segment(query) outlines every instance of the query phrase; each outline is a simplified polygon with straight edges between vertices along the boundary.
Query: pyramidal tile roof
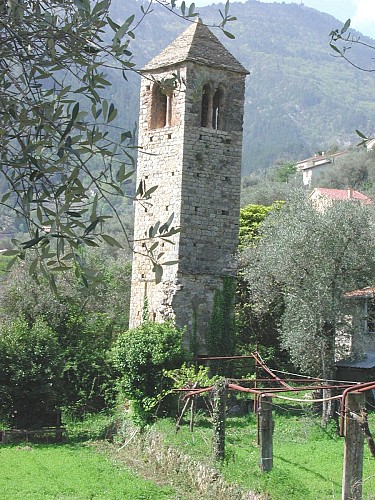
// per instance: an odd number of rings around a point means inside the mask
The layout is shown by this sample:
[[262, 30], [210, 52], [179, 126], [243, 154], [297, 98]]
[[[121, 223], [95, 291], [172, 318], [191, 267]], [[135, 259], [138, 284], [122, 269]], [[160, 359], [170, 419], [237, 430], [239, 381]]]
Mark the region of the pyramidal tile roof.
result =
[[218, 39], [198, 17], [196, 22], [192, 23], [189, 27], [159, 54], [146, 64], [142, 71], [146, 71], [169, 66], [175, 65], [182, 62], [191, 61], [210, 66], [224, 69], [245, 74], [249, 73], [242, 65], [222, 44]]

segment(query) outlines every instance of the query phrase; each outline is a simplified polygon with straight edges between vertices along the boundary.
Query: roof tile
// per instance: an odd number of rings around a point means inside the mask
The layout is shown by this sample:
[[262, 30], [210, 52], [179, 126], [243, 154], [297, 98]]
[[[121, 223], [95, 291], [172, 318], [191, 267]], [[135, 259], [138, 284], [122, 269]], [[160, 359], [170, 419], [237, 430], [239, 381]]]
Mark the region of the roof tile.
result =
[[235, 57], [227, 50], [213, 33], [198, 18], [196, 22], [192, 23], [189, 27], [159, 54], [150, 61], [141, 71], [147, 71], [163, 67], [173, 66], [179, 63], [187, 61], [191, 61], [210, 66], [245, 74], [249, 73]]

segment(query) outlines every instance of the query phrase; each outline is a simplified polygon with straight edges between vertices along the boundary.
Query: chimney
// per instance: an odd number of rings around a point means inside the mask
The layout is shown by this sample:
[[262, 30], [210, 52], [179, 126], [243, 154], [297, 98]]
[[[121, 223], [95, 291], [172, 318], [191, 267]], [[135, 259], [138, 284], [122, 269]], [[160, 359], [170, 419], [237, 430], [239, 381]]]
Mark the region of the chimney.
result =
[[353, 190], [354, 189], [350, 188], [347, 190], [348, 198], [348, 199], [352, 199], [353, 197]]

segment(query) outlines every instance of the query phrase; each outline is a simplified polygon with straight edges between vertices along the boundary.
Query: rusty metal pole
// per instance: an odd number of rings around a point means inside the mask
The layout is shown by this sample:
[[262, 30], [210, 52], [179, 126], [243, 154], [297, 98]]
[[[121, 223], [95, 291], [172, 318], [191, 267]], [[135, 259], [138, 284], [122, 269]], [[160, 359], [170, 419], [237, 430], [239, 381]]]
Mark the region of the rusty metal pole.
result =
[[274, 427], [272, 411], [272, 396], [262, 396], [259, 408], [259, 420], [260, 442], [260, 467], [263, 472], [271, 471], [273, 467], [273, 429]]
[[344, 460], [343, 470], [342, 493], [342, 500], [362, 500], [363, 458], [364, 448], [364, 435], [360, 424], [361, 410], [364, 405], [364, 395], [360, 393], [352, 392], [347, 395], [347, 403], [345, 415], [345, 437]]

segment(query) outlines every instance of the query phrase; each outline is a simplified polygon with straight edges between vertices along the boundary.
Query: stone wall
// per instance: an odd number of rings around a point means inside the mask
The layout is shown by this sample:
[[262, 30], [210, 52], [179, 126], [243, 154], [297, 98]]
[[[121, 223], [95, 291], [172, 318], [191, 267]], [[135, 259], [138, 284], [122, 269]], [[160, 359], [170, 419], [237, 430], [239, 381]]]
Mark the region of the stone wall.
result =
[[[143, 305], [146, 296], [151, 319], [158, 321], [174, 319], [178, 326], [187, 326], [186, 344], [191, 346], [198, 341], [200, 354], [205, 351], [204, 338], [211, 313], [215, 289], [222, 288], [222, 277], [235, 272], [234, 256], [237, 248], [239, 211], [244, 85], [245, 75], [228, 70], [212, 68], [192, 62], [187, 62], [182, 65], [164, 70], [156, 70], [142, 78], [139, 141], [141, 149], [138, 156], [137, 185], [144, 181], [147, 189], [155, 185], [159, 186], [151, 199], [135, 203], [135, 234], [130, 321], [130, 326], [134, 327], [141, 322]], [[174, 225], [180, 226], [180, 233], [172, 237], [173, 244], [161, 241], [159, 248], [164, 254], [160, 262], [178, 260], [178, 264], [165, 266], [162, 283], [155, 284], [151, 261], [142, 255], [150, 243], [145, 240], [149, 227], [157, 221], [165, 222], [174, 212]], [[155, 91], [152, 79], [158, 80], [169, 77], [178, 70], [182, 84], [173, 92], [168, 103], [170, 114], [169, 124], [161, 128], [152, 128], [154, 108], [153, 102]], [[209, 83], [213, 93], [220, 86], [223, 96], [219, 110], [219, 125], [217, 129], [201, 126], [202, 102], [202, 87]]]

